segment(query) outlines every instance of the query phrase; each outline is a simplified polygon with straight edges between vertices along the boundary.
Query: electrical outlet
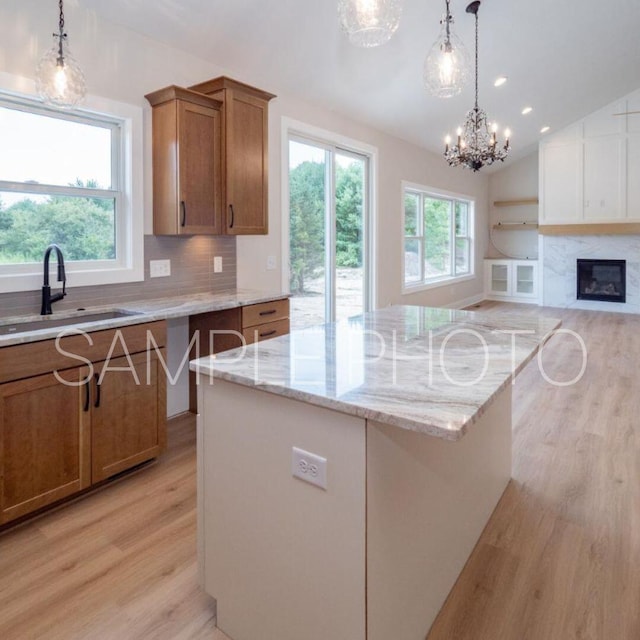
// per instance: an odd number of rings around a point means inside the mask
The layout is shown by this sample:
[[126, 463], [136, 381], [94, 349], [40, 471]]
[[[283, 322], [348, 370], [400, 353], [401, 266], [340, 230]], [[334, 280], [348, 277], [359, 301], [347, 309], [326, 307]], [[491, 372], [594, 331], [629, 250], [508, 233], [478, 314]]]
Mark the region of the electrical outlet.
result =
[[149, 262], [150, 270], [150, 277], [154, 278], [157, 277], [166, 277], [171, 275], [171, 261], [167, 259], [168, 260], [152, 260]]
[[222, 257], [220, 256], [215, 256], [214, 259], [214, 273], [219, 273], [223, 271]]
[[326, 490], [327, 488], [327, 459], [296, 447], [292, 447], [292, 472], [293, 476]]
[[271, 255], [267, 257], [267, 270], [275, 270], [277, 265], [276, 258], [276, 256]]

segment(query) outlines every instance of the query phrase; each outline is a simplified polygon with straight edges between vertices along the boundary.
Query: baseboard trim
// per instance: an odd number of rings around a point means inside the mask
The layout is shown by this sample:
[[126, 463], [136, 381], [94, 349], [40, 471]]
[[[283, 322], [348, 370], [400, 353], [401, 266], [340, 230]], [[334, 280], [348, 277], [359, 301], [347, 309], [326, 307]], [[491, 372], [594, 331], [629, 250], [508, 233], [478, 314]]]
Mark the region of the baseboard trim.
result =
[[482, 293], [445, 305], [444, 308], [457, 309], [463, 309], [472, 305], [477, 304], [485, 300], [486, 298], [485, 294]]

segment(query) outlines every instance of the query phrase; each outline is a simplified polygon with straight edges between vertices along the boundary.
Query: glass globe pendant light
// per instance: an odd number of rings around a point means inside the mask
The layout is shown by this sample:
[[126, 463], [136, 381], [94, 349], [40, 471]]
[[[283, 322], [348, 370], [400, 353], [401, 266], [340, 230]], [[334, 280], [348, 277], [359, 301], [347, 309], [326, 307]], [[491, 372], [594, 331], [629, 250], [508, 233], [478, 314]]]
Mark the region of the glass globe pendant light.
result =
[[59, 32], [53, 34], [54, 46], [43, 54], [36, 68], [36, 88], [39, 95], [47, 104], [61, 108], [72, 108], [82, 101], [86, 94], [86, 87], [84, 75], [76, 60], [70, 53], [64, 28], [63, 0], [59, 0]]
[[449, 98], [460, 94], [470, 77], [470, 56], [459, 37], [452, 31], [451, 26], [454, 21], [450, 11], [450, 0], [446, 0], [446, 12], [441, 22], [441, 31], [438, 38], [430, 50], [425, 60], [424, 67], [424, 84], [431, 94], [439, 98]]
[[338, 12], [342, 28], [347, 34], [351, 43], [357, 46], [368, 48], [378, 46], [387, 43], [398, 28], [402, 10], [401, 0], [338, 0]]

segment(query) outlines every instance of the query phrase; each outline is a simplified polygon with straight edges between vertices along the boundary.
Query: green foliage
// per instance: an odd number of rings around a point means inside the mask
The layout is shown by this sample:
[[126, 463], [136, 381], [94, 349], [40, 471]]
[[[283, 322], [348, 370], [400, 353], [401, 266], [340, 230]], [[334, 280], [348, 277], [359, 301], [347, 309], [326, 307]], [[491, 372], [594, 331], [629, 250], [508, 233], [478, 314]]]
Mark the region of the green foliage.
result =
[[303, 162], [290, 172], [290, 285], [292, 293], [300, 294], [304, 292], [305, 278], [315, 276], [324, 263], [325, 209], [325, 167], [323, 163], [311, 162]]
[[[317, 277], [324, 265], [325, 253], [325, 220], [326, 198], [325, 163], [305, 161], [290, 171], [290, 283], [292, 294], [302, 294], [305, 290], [305, 279]], [[361, 163], [353, 163], [346, 167], [336, 166], [336, 265], [344, 267], [362, 267], [363, 254], [362, 229], [363, 183], [364, 185], [363, 167]]]
[[[52, 196], [42, 197], [25, 198], [7, 207], [0, 201], [0, 264], [40, 262], [47, 246], [53, 242], [60, 246], [67, 261], [115, 259], [115, 227], [113, 201], [108, 199], [88, 197]], [[89, 188], [95, 188], [95, 182], [91, 181], [85, 185]], [[85, 186], [78, 180], [75, 186]]]
[[426, 276], [443, 275], [450, 273], [451, 248], [450, 243], [452, 206], [450, 201], [430, 198], [424, 198], [425, 264]]
[[362, 259], [363, 239], [362, 234], [363, 210], [363, 188], [364, 180], [362, 163], [352, 163], [345, 167], [337, 165], [336, 176], [336, 266], [341, 267], [362, 267]]

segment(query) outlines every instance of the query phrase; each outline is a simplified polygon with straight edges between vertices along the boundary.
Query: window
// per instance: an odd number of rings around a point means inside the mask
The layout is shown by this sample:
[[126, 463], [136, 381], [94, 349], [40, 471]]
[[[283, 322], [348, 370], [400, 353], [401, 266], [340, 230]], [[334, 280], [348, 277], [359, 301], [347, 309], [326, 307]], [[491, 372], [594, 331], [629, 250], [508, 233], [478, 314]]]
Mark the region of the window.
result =
[[130, 117], [85, 111], [68, 112], [50, 109], [31, 99], [1, 95], [0, 100], [0, 138], [3, 144], [0, 159], [0, 292], [34, 289], [41, 285], [43, 254], [50, 243], [58, 243], [64, 254], [69, 286], [101, 284], [142, 279], [142, 211], [138, 211], [139, 221], [133, 220], [134, 201], [140, 206], [140, 192], [133, 190], [132, 143], [132, 121], [142, 115]]
[[473, 201], [459, 197], [434, 193], [425, 188], [404, 185], [404, 289], [450, 282], [457, 279], [462, 279], [473, 275]]
[[283, 133], [286, 152], [283, 156], [283, 184], [289, 209], [285, 248], [289, 250], [284, 262], [288, 264], [292, 327], [301, 327], [348, 318], [370, 310], [373, 298], [373, 266], [371, 261], [373, 209], [372, 202], [375, 149], [326, 131], [319, 130], [304, 124], [284, 119]]

